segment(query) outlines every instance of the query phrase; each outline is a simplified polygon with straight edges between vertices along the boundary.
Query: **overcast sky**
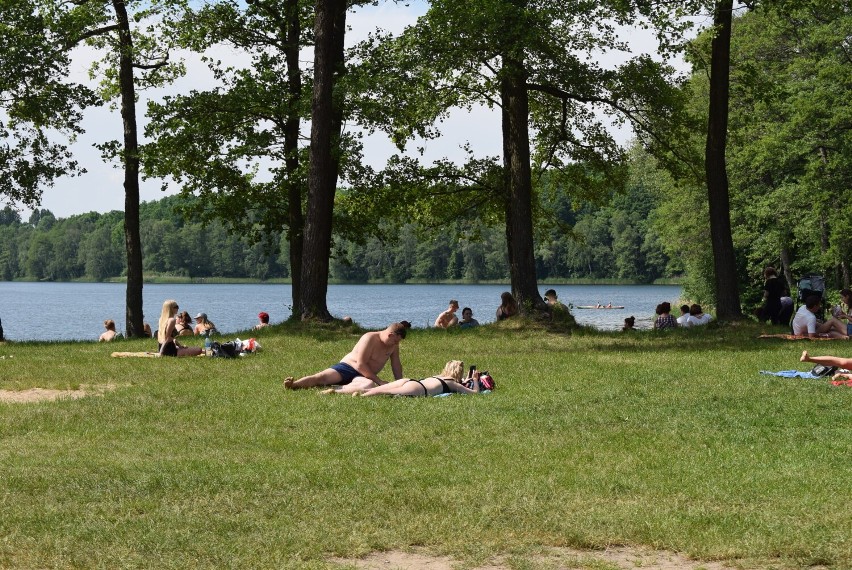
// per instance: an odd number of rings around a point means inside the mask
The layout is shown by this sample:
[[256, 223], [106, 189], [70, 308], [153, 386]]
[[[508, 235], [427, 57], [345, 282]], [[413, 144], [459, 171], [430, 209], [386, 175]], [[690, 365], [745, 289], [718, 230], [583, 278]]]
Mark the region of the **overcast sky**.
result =
[[[87, 132], [71, 147], [75, 157], [88, 171], [86, 175], [58, 179], [53, 187], [44, 190], [42, 206], [61, 218], [91, 211], [101, 212], [124, 210], [123, 171], [103, 162], [93, 143], [122, 139], [122, 124], [119, 112], [105, 107], [87, 111], [83, 125]], [[471, 111], [457, 111], [441, 125], [442, 136], [439, 140], [416, 143], [427, 148], [423, 159], [429, 161], [445, 157], [462, 161], [461, 147], [468, 141], [478, 156], [498, 156], [501, 152], [499, 112], [482, 107]], [[346, 17], [351, 30], [347, 35], [347, 44], [356, 43], [377, 27], [397, 33], [425, 12], [425, 4], [416, 1], [408, 5], [382, 1], [377, 7], [367, 7], [351, 13]], [[140, 137], [147, 121], [143, 115], [147, 100], [160, 98], [165, 94], [183, 93], [193, 89], [205, 90], [215, 85], [207, 66], [188, 53], [185, 57], [188, 74], [166, 89], [142, 92], [137, 107]], [[365, 160], [376, 169], [383, 168], [386, 159], [397, 150], [382, 134], [375, 134], [365, 140]], [[655, 42], [645, 31], [625, 30], [635, 54], [655, 49]], [[74, 78], [79, 81], [87, 81], [87, 68], [94, 54], [84, 49], [76, 53]], [[147, 201], [163, 198], [160, 180], [141, 181], [141, 201]], [[228, 48], [218, 48], [214, 56], [224, 61], [239, 61], [239, 54]], [[623, 129], [616, 135], [623, 141], [630, 137], [630, 131]], [[23, 209], [22, 216], [26, 220], [30, 213]]]

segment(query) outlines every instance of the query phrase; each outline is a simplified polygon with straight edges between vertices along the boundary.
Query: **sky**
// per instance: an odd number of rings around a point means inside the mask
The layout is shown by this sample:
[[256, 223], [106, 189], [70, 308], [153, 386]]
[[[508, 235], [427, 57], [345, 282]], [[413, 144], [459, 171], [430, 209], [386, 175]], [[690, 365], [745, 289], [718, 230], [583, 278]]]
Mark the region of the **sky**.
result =
[[[112, 140], [120, 140], [122, 136], [122, 123], [118, 110], [106, 106], [85, 111], [83, 124], [86, 131], [71, 147], [76, 159], [88, 172], [82, 176], [57, 178], [53, 186], [44, 189], [41, 206], [61, 218], [92, 211], [101, 212], [124, 209], [123, 171], [111, 163], [104, 162], [94, 144]], [[442, 137], [432, 141], [418, 141], [409, 145], [410, 154], [417, 145], [426, 148], [421, 160], [428, 162], [442, 158], [460, 161], [465, 157], [462, 148], [468, 142], [478, 156], [499, 156], [502, 151], [499, 111], [480, 106], [469, 111], [456, 110], [440, 126]], [[382, 2], [377, 6], [364, 7], [347, 15], [347, 22], [351, 28], [347, 35], [347, 44], [357, 43], [378, 27], [396, 34], [425, 12], [425, 4], [421, 2], [406, 3]], [[140, 143], [146, 142], [142, 133], [147, 122], [144, 113], [147, 100], [160, 98], [165, 95], [184, 93], [192, 89], [205, 90], [216, 86], [212, 74], [196, 55], [188, 53], [183, 55], [188, 74], [166, 88], [140, 92], [137, 107]], [[376, 169], [382, 169], [388, 157], [398, 151], [382, 133], [375, 133], [364, 140], [364, 160]], [[72, 80], [88, 82], [88, 68], [96, 54], [88, 48], [81, 48], [75, 53]], [[624, 31], [634, 54], [653, 51], [655, 42], [647, 32], [632, 29]], [[178, 189], [173, 184], [165, 193], [161, 190], [162, 180], [141, 180], [140, 201], [158, 200], [167, 194], [176, 193]], [[219, 47], [210, 54], [225, 62], [240, 62], [240, 54], [233, 48]], [[632, 134], [624, 126], [615, 133], [618, 140], [625, 142]], [[21, 208], [22, 219], [28, 219], [30, 211]], [[309, 52], [302, 57], [312, 57]]]

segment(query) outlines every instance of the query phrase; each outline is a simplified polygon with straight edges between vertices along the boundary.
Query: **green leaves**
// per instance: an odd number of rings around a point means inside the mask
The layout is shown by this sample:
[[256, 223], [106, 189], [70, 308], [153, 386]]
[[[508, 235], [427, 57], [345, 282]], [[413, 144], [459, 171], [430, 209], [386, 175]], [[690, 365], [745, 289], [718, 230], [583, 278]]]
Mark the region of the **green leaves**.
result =
[[50, 27], [50, 21], [34, 10], [32, 4], [15, 0], [1, 0], [0, 5], [0, 70], [0, 194], [9, 200], [32, 207], [38, 204], [44, 187], [60, 176], [78, 174], [85, 171], [73, 159], [67, 148], [68, 141], [81, 131], [79, 124], [83, 108], [97, 103], [93, 93], [87, 88], [67, 82], [68, 56], [63, 50], [61, 33]]

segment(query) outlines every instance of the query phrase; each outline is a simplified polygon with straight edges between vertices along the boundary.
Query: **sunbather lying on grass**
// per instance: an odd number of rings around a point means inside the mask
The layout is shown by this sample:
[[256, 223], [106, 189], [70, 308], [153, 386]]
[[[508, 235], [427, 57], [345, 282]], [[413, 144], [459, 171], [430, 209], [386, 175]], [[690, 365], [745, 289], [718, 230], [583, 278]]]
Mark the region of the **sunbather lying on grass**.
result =
[[[803, 351], [799, 361], [817, 364], [825, 366], [834, 366], [841, 369], [852, 370], [852, 359], [832, 356], [810, 356], [807, 351]], [[852, 374], [846, 373], [836, 373], [831, 379], [838, 380], [842, 379], [847, 380], [852, 379]]]
[[433, 396], [441, 394], [458, 393], [474, 394], [480, 391], [479, 378], [480, 374], [477, 370], [473, 374], [473, 383], [474, 389], [470, 389], [460, 384], [464, 370], [464, 365], [462, 361], [454, 360], [448, 362], [440, 374], [419, 380], [404, 378], [379, 386], [372, 387], [365, 390], [363, 386], [356, 386], [350, 385], [324, 391], [323, 393], [348, 393], [354, 395], [368, 396], [387, 395], [420, 396]]

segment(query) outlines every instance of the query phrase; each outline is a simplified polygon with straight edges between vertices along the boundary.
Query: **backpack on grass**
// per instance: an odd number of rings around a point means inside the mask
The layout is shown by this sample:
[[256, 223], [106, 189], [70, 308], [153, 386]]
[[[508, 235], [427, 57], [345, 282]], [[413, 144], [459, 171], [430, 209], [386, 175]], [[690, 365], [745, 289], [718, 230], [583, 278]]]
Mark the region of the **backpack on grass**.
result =
[[212, 357], [235, 358], [240, 354], [236, 344], [232, 341], [224, 343], [214, 342], [211, 345]]
[[[480, 386], [480, 391], [487, 391], [485, 390], [493, 391], [496, 386], [495, 382], [492, 376], [486, 371], [481, 373], [479, 380]], [[473, 379], [468, 379], [462, 384], [469, 389], [473, 389]]]

